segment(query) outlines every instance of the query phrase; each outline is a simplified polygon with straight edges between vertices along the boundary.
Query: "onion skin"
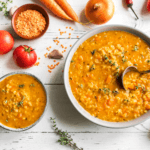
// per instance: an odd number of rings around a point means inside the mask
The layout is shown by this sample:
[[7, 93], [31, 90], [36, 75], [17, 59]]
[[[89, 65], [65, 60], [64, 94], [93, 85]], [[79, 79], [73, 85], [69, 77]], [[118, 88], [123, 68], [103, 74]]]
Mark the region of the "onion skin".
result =
[[115, 7], [113, 1], [111, 0], [89, 0], [86, 6], [85, 10], [85, 14], [87, 18], [90, 22], [98, 25], [103, 24], [109, 21], [113, 16], [115, 11]]

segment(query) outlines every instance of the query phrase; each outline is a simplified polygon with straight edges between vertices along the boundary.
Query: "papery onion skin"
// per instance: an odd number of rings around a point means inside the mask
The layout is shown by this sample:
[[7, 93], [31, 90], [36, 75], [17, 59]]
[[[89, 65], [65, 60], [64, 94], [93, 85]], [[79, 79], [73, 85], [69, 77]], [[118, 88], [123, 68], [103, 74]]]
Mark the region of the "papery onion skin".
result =
[[103, 24], [109, 21], [113, 16], [115, 11], [115, 7], [113, 1], [111, 0], [89, 0], [86, 6], [85, 10], [85, 14], [87, 18], [90, 22], [98, 25]]

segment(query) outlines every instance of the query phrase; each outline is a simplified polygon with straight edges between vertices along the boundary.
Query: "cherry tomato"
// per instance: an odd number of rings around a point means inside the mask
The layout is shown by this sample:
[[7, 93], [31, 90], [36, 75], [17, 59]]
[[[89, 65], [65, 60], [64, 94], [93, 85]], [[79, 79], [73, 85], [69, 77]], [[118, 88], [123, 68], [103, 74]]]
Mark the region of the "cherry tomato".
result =
[[13, 53], [13, 58], [17, 65], [22, 68], [29, 68], [31, 67], [36, 63], [37, 59], [37, 55], [35, 51], [30, 47], [26, 45], [22, 45], [24, 46], [20, 46], [15, 49]]

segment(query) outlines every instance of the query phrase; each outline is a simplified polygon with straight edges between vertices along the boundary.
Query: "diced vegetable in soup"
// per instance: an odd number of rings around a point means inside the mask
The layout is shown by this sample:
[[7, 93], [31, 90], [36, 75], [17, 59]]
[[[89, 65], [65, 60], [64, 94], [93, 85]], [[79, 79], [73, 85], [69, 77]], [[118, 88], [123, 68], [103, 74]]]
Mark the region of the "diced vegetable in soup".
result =
[[36, 122], [40, 117], [43, 113], [46, 105], [46, 94], [44, 89], [42, 85], [33, 77], [28, 75], [21, 74], [18, 74], [7, 77], [4, 80], [0, 82], [0, 123], [1, 123], [6, 126], [13, 128], [24, 128], [29, 126]]
[[134, 35], [127, 32], [121, 31], [107, 31], [93, 36], [80, 45], [74, 55], [70, 64], [69, 74], [69, 78], [72, 91], [79, 104], [93, 116], [98, 118], [104, 120], [112, 122], [120, 122], [132, 120], [142, 115], [147, 112], [150, 108], [150, 75], [148, 74], [141, 77], [135, 73], [131, 73], [125, 77], [126, 83], [128, 90], [126, 91], [121, 88], [120, 87], [117, 82], [117, 79], [125, 69], [129, 66], [136, 66], [139, 71], [150, 70], [150, 48], [148, 44], [140, 38]]

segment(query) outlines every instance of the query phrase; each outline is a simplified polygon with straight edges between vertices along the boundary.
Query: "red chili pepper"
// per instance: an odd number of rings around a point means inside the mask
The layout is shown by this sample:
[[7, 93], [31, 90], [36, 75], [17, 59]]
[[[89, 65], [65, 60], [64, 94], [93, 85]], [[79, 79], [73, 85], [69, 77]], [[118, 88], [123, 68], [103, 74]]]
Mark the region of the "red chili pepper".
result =
[[133, 5], [133, 1], [131, 0], [126, 0], [126, 2], [129, 8], [129, 5]]
[[[139, 18], [133, 9], [132, 5], [133, 7], [133, 1], [131, 0], [126, 0], [126, 3], [128, 7], [132, 10], [138, 20]], [[147, 0], [149, 1], [150, 1], [150, 0]], [[149, 5], [150, 5], [150, 4], [149, 3]]]
[[150, 0], [148, 0], [147, 5], [147, 10], [150, 11]]

